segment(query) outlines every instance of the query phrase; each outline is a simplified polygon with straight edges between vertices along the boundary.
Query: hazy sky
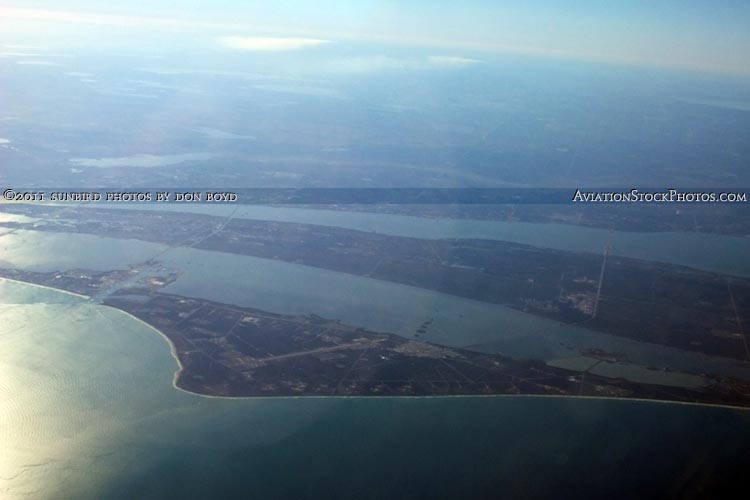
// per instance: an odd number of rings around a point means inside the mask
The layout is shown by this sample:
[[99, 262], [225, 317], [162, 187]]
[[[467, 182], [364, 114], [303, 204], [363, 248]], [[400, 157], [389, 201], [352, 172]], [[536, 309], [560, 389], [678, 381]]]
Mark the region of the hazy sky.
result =
[[[407, 46], [433, 47], [465, 56], [483, 52], [526, 54], [750, 74], [750, 2], [742, 0], [658, 0], [600, 1], [588, 0], [480, 1], [476, 0], [450, 1], [434, 0], [386, 1], [280, 0], [263, 2], [240, 0], [69, 0], [0, 0], [3, 43], [37, 38], [56, 43], [87, 35], [103, 34], [102, 26], [155, 31], [174, 31], [221, 39], [240, 48], [243, 38], [270, 37], [289, 37], [295, 40], [282, 44], [287, 51], [296, 48], [311, 50], [321, 42], [299, 43], [301, 39], [333, 43], [360, 40]], [[250, 41], [245, 48], [260, 47], [264, 42]]]

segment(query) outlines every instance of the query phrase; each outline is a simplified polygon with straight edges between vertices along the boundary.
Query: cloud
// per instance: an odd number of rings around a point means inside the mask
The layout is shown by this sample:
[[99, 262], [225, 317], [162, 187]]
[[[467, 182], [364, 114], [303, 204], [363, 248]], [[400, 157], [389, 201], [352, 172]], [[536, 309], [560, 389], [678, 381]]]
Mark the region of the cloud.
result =
[[0, 57], [20, 57], [24, 58], [31, 57], [71, 57], [67, 54], [58, 54], [39, 52], [21, 52], [5, 51], [0, 52]]
[[336, 90], [331, 88], [310, 86], [308, 85], [282, 84], [258, 84], [253, 86], [253, 88], [258, 90], [272, 92], [286, 93], [322, 97], [346, 98], [341, 93]]
[[[333, 37], [337, 40], [397, 44], [401, 46], [429, 47], [433, 50], [459, 50], [517, 54], [538, 57], [695, 69], [745, 75], [750, 74], [746, 51], [726, 50], [727, 46], [740, 46], [747, 41], [746, 30], [740, 21], [747, 10], [724, 9], [726, 23], [714, 19], [694, 25], [675, 7], [675, 22], [661, 31], [658, 21], [667, 10], [655, 16], [640, 15], [640, 9], [629, 9], [622, 19], [602, 9], [564, 12], [556, 6], [539, 7], [528, 1], [529, 6], [506, 6], [507, 2], [484, 2], [504, 5], [485, 9], [431, 9], [428, 2], [404, 2], [425, 4], [425, 7], [386, 8], [373, 10], [373, 19], [354, 8], [306, 10], [301, 17], [298, 11], [293, 12], [303, 23], [279, 23], [279, 13], [289, 14], [288, 6], [264, 8], [206, 16], [197, 8], [179, 10], [179, 16], [169, 16], [169, 9], [151, 17], [97, 12], [63, 11], [0, 6], [0, 20], [17, 19], [46, 23], [83, 23], [96, 25], [163, 29], [180, 33], [195, 31], [202, 33], [253, 33], [260, 34], [295, 33], [306, 38], [296, 40], [319, 40], [315, 37]], [[27, 33], [26, 24], [10, 22], [8, 27], [19, 33]], [[283, 48], [247, 48], [247, 50], [291, 50], [300, 46]], [[30, 47], [16, 44], [5, 47], [34, 50]], [[447, 22], [453, 27], [448, 35], [443, 28]], [[34, 28], [44, 33], [48, 29], [44, 24]], [[253, 24], [248, 20], [252, 11]], [[82, 36], [90, 30], [80, 30]]]
[[431, 56], [427, 59], [431, 64], [435, 66], [450, 67], [462, 67], [482, 63], [482, 61], [477, 59], [468, 58], [457, 56]]
[[76, 166], [104, 168], [125, 167], [157, 167], [173, 165], [185, 162], [196, 161], [203, 161], [211, 158], [215, 155], [208, 153], [187, 153], [185, 154], [158, 155], [146, 154], [139, 154], [126, 157], [96, 158], [70, 158], [68, 161]]
[[250, 51], [286, 51], [295, 50], [332, 43], [330, 40], [307, 38], [269, 37], [238, 37], [223, 37], [219, 39], [220, 44], [227, 48]]
[[426, 58], [401, 58], [381, 55], [377, 56], [343, 58], [332, 60], [322, 65], [322, 69], [336, 73], [370, 73], [388, 71], [408, 71], [438, 69], [458, 69], [480, 63], [480, 60], [454, 56], [430, 56]]
[[20, 61], [17, 61], [17, 64], [22, 65], [48, 66], [60, 66], [60, 64], [55, 62], [46, 61], [28, 60], [24, 60]]

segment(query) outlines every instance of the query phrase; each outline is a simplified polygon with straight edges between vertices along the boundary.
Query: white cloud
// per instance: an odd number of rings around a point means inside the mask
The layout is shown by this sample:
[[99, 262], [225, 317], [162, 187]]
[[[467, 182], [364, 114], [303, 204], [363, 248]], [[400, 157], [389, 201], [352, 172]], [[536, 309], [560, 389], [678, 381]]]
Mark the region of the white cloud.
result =
[[441, 69], [456, 69], [483, 62], [476, 59], [454, 56], [432, 56], [425, 58], [403, 58], [387, 56], [368, 56], [362, 57], [343, 58], [332, 60], [322, 65], [324, 70], [337, 73], [369, 73], [387, 71], [399, 71]]
[[24, 58], [29, 57], [70, 57], [70, 54], [47, 53], [41, 52], [30, 52], [8, 51], [0, 51], [0, 57], [20, 57]]
[[312, 47], [330, 43], [333, 43], [329, 40], [309, 38], [254, 37], [223, 37], [219, 39], [221, 45], [227, 48], [250, 51], [283, 51], [296, 50], [308, 47]]
[[161, 155], [143, 154], [139, 154], [126, 157], [97, 158], [70, 158], [69, 162], [77, 166], [88, 167], [106, 168], [123, 167], [157, 167], [173, 165], [185, 162], [194, 161], [201, 161], [209, 159], [215, 155], [208, 153], [188, 153], [184, 154]]
[[60, 66], [60, 64], [58, 63], [46, 61], [28, 60], [24, 60], [20, 61], [17, 61], [17, 64], [22, 65], [48, 66]]
[[481, 60], [456, 56], [431, 56], [427, 59], [432, 65], [444, 67], [460, 67], [474, 65], [482, 62]]
[[251, 135], [239, 134], [209, 127], [197, 127], [190, 130], [197, 132], [206, 136], [212, 139], [227, 140], [237, 139], [242, 140], [256, 140], [256, 137]]
[[38, 50], [42, 49], [38, 46], [29, 45], [13, 44], [4, 44], [3, 47], [7, 49], [13, 49], [11, 50], [20, 49], [25, 50], [29, 49], [34, 50]]

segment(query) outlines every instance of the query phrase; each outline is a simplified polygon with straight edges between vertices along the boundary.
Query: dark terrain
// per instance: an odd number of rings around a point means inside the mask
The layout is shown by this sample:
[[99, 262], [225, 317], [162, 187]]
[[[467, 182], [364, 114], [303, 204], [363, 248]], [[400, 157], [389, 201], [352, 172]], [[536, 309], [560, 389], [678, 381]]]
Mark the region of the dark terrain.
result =
[[168, 212], [18, 205], [3, 209], [43, 219], [36, 223], [4, 223], [8, 229], [84, 233], [115, 238], [127, 238], [286, 261], [399, 283], [505, 306], [571, 324], [578, 324], [590, 329], [637, 340], [746, 361], [750, 359], [745, 333], [750, 315], [750, 279], [704, 272], [685, 267], [637, 260], [607, 255], [606, 241], [600, 255], [546, 249], [501, 241], [454, 239], [431, 240], [393, 236], [326, 226], [229, 218]]
[[[550, 366], [539, 360], [509, 358], [501, 355], [480, 353], [367, 330], [315, 315], [290, 316], [159, 292], [179, 275], [150, 261], [127, 270], [104, 272], [77, 270], [59, 273], [47, 273], [0, 269], [0, 276], [89, 295], [93, 300], [129, 313], [158, 329], [170, 339], [181, 367], [175, 383], [183, 389], [200, 394], [229, 397], [267, 396], [436, 396], [459, 395], [539, 395], [637, 398], [750, 407], [750, 382], [732, 378], [704, 377], [705, 386], [691, 388], [671, 387], [600, 376], [588, 371], [578, 372]], [[601, 363], [615, 363], [607, 353], [587, 352]]]

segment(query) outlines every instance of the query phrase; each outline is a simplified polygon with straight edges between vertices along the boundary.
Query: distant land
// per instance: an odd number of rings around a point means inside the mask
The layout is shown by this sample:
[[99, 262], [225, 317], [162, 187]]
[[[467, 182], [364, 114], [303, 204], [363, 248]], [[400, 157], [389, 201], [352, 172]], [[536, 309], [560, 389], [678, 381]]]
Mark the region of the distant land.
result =
[[[744, 332], [750, 312], [750, 279], [699, 271], [684, 267], [610, 256], [606, 245], [601, 254], [558, 251], [499, 241], [468, 239], [423, 240], [324, 226], [167, 212], [66, 207], [13, 207], [11, 211], [34, 217], [14, 216], [1, 223], [5, 234], [23, 230], [85, 234], [166, 244], [166, 248], [182, 247], [279, 260], [413, 286], [506, 307], [590, 330], [711, 357], [744, 367], [750, 358]], [[157, 257], [119, 269], [98, 271], [83, 268], [42, 272], [0, 267], [0, 276], [83, 294], [93, 301], [118, 308], [157, 328], [169, 339], [182, 368], [175, 383], [185, 390], [212, 396], [400, 396], [515, 394], [574, 395], [637, 398], [750, 407], [750, 380], [697, 370], [682, 373], [643, 365], [616, 352], [585, 348], [567, 359], [549, 362], [442, 345], [419, 338], [430, 328], [430, 318], [412, 334], [399, 336], [313, 315], [288, 315], [164, 292], [164, 288], [178, 279], [183, 270], [164, 266]]]
[[554, 250], [500, 241], [472, 239], [447, 239], [431, 240], [396, 236], [325, 226], [168, 212], [39, 206], [28, 205], [26, 209], [16, 206], [12, 210], [45, 218], [42, 222], [7, 222], [1, 225], [9, 228], [71, 233], [83, 233], [122, 239], [132, 239], [284, 261], [404, 284], [489, 303], [497, 304], [569, 324], [583, 325], [588, 329], [650, 343], [750, 362], [750, 350], [745, 336], [750, 316], [750, 278], [717, 274], [684, 267], [608, 255], [606, 246], [597, 254]]

